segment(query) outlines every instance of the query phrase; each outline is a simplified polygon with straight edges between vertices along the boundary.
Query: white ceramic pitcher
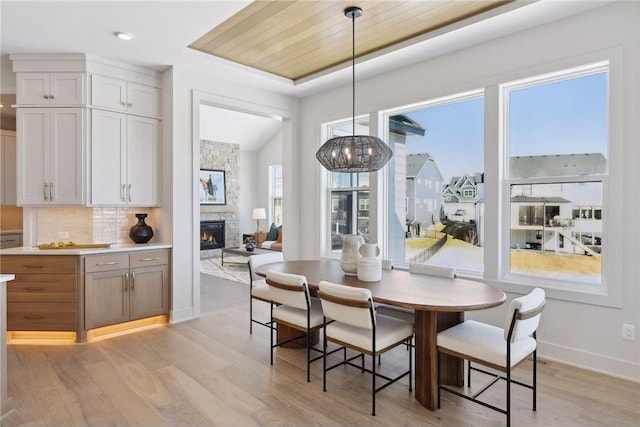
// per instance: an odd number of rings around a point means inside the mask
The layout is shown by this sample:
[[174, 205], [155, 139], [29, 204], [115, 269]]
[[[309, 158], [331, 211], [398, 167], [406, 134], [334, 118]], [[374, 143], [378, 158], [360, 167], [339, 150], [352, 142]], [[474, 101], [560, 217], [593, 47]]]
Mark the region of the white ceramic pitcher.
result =
[[359, 251], [361, 257], [358, 261], [357, 268], [357, 276], [359, 280], [370, 282], [381, 280], [382, 270], [382, 262], [380, 258], [380, 249], [375, 243], [364, 243], [360, 246]]

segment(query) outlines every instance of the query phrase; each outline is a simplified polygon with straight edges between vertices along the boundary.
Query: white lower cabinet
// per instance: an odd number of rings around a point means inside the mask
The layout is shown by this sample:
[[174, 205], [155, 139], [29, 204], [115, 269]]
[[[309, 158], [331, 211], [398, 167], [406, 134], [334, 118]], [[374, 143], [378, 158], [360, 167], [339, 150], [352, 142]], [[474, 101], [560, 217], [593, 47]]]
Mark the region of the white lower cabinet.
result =
[[157, 206], [159, 202], [158, 178], [160, 141], [158, 120], [101, 110], [93, 110], [91, 124], [91, 204], [95, 206], [103, 205], [108, 206], [120, 205], [137, 206]]
[[84, 201], [83, 185], [84, 181], [83, 161], [85, 136], [85, 110], [81, 108], [17, 108], [18, 145], [17, 156], [17, 204], [25, 206], [32, 205], [82, 205]]

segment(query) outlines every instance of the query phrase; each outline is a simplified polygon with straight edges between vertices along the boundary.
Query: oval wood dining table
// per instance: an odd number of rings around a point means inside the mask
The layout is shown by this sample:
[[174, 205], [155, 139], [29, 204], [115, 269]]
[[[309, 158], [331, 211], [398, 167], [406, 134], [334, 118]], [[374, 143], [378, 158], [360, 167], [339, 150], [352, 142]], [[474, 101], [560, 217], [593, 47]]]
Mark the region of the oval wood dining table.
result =
[[[487, 309], [501, 305], [506, 299], [505, 293], [494, 286], [477, 281], [459, 278], [447, 278], [411, 273], [405, 270], [383, 270], [381, 280], [376, 282], [359, 281], [357, 277], [344, 275], [338, 260], [294, 260], [262, 265], [255, 273], [264, 277], [269, 269], [286, 273], [304, 275], [307, 279], [310, 290], [317, 290], [320, 282], [325, 281], [371, 290], [374, 302], [400, 307], [415, 309], [415, 394], [418, 401], [430, 410], [435, 410], [437, 406], [437, 371], [438, 367], [436, 341], [438, 332], [463, 321], [465, 311]], [[441, 382], [462, 387], [464, 380], [464, 360], [442, 354], [441, 365]]]

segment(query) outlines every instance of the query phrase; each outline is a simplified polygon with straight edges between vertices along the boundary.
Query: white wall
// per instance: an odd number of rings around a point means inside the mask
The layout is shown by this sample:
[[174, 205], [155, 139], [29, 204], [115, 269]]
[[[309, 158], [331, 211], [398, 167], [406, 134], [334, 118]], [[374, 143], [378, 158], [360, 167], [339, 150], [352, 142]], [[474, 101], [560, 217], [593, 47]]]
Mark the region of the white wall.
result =
[[[219, 79], [212, 79], [209, 75], [182, 67], [175, 67], [165, 73], [165, 87], [163, 97], [171, 98], [172, 104], [166, 106], [165, 118], [169, 115], [172, 120], [172, 126], [165, 126], [164, 142], [169, 148], [165, 151], [170, 157], [170, 173], [162, 173], [163, 188], [171, 189], [172, 197], [163, 207], [167, 209], [172, 230], [173, 258], [172, 278], [173, 282], [172, 305], [172, 321], [179, 322], [199, 316], [200, 294], [198, 229], [199, 225], [199, 207], [194, 180], [198, 167], [196, 163], [199, 150], [199, 104], [203, 101], [210, 105], [269, 116], [285, 117], [283, 124], [283, 149], [291, 155], [297, 155], [293, 135], [295, 128], [289, 124], [297, 120], [298, 102], [292, 99], [281, 95]], [[289, 226], [297, 232], [297, 214], [290, 214], [293, 219]], [[296, 169], [290, 157], [284, 156], [284, 166]], [[299, 191], [292, 187], [284, 190], [293, 196]], [[294, 186], [292, 182], [284, 186]]]
[[[613, 249], [604, 264], [609, 267], [608, 276], [622, 285], [621, 307], [609, 307], [550, 298], [544, 313], [539, 335], [541, 356], [640, 381], [640, 341], [626, 341], [621, 338], [622, 323], [632, 323], [640, 332], [640, 258], [638, 254], [640, 230], [636, 216], [640, 208], [638, 186], [639, 182], [640, 150], [638, 124], [640, 100], [640, 29], [640, 2], [620, 2], [552, 23], [501, 38], [382, 75], [358, 82], [357, 114], [374, 112], [483, 87], [496, 88], [497, 84], [529, 72], [533, 75], [545, 65], [567, 63], [578, 57], [597, 55], [600, 51], [622, 48], [622, 83], [623, 89], [621, 122], [614, 124], [617, 137], [612, 141], [611, 182], [617, 183], [611, 190], [612, 208], [608, 214], [621, 220], [611, 222], [609, 247]], [[336, 103], [335, 99], [344, 99], [350, 85], [303, 99], [302, 104], [299, 169], [300, 173], [297, 179], [303, 189], [298, 204], [305, 207], [305, 227], [301, 228], [299, 240], [306, 242], [300, 250], [300, 258], [318, 258], [321, 254], [321, 237], [317, 231], [325, 225], [320, 195], [325, 191], [321, 183], [321, 168], [315, 158], [315, 152], [321, 143], [321, 123], [351, 116], [350, 103]], [[495, 140], [487, 142], [491, 149], [485, 156], [487, 174], [497, 180], [498, 160], [497, 130], [491, 128], [487, 134]], [[469, 315], [501, 326], [506, 308], [505, 304], [499, 308]], [[484, 271], [497, 279], [493, 282], [506, 289], [510, 284], [500, 280], [497, 271]], [[498, 203], [487, 207], [487, 216], [498, 215]], [[500, 229], [485, 229], [486, 235], [499, 235]], [[496, 247], [485, 247], [485, 253], [499, 253]], [[497, 102], [492, 94], [486, 97], [487, 102]], [[486, 195], [497, 200], [498, 191]]]

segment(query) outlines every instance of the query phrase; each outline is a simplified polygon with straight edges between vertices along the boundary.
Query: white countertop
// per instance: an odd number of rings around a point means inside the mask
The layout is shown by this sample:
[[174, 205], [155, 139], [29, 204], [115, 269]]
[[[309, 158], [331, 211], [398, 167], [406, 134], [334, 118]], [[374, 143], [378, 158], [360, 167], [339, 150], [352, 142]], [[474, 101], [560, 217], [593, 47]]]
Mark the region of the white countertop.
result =
[[2, 283], [13, 280], [15, 279], [15, 275], [11, 274], [0, 274], [0, 283]]
[[122, 244], [113, 244], [107, 248], [75, 248], [71, 247], [63, 249], [40, 249], [37, 247], [27, 247], [27, 246], [4, 249], [0, 250], [0, 256], [15, 255], [84, 255], [104, 253], [130, 251], [147, 250], [171, 248], [172, 244], [152, 243], [141, 244], [129, 243], [124, 243]]

